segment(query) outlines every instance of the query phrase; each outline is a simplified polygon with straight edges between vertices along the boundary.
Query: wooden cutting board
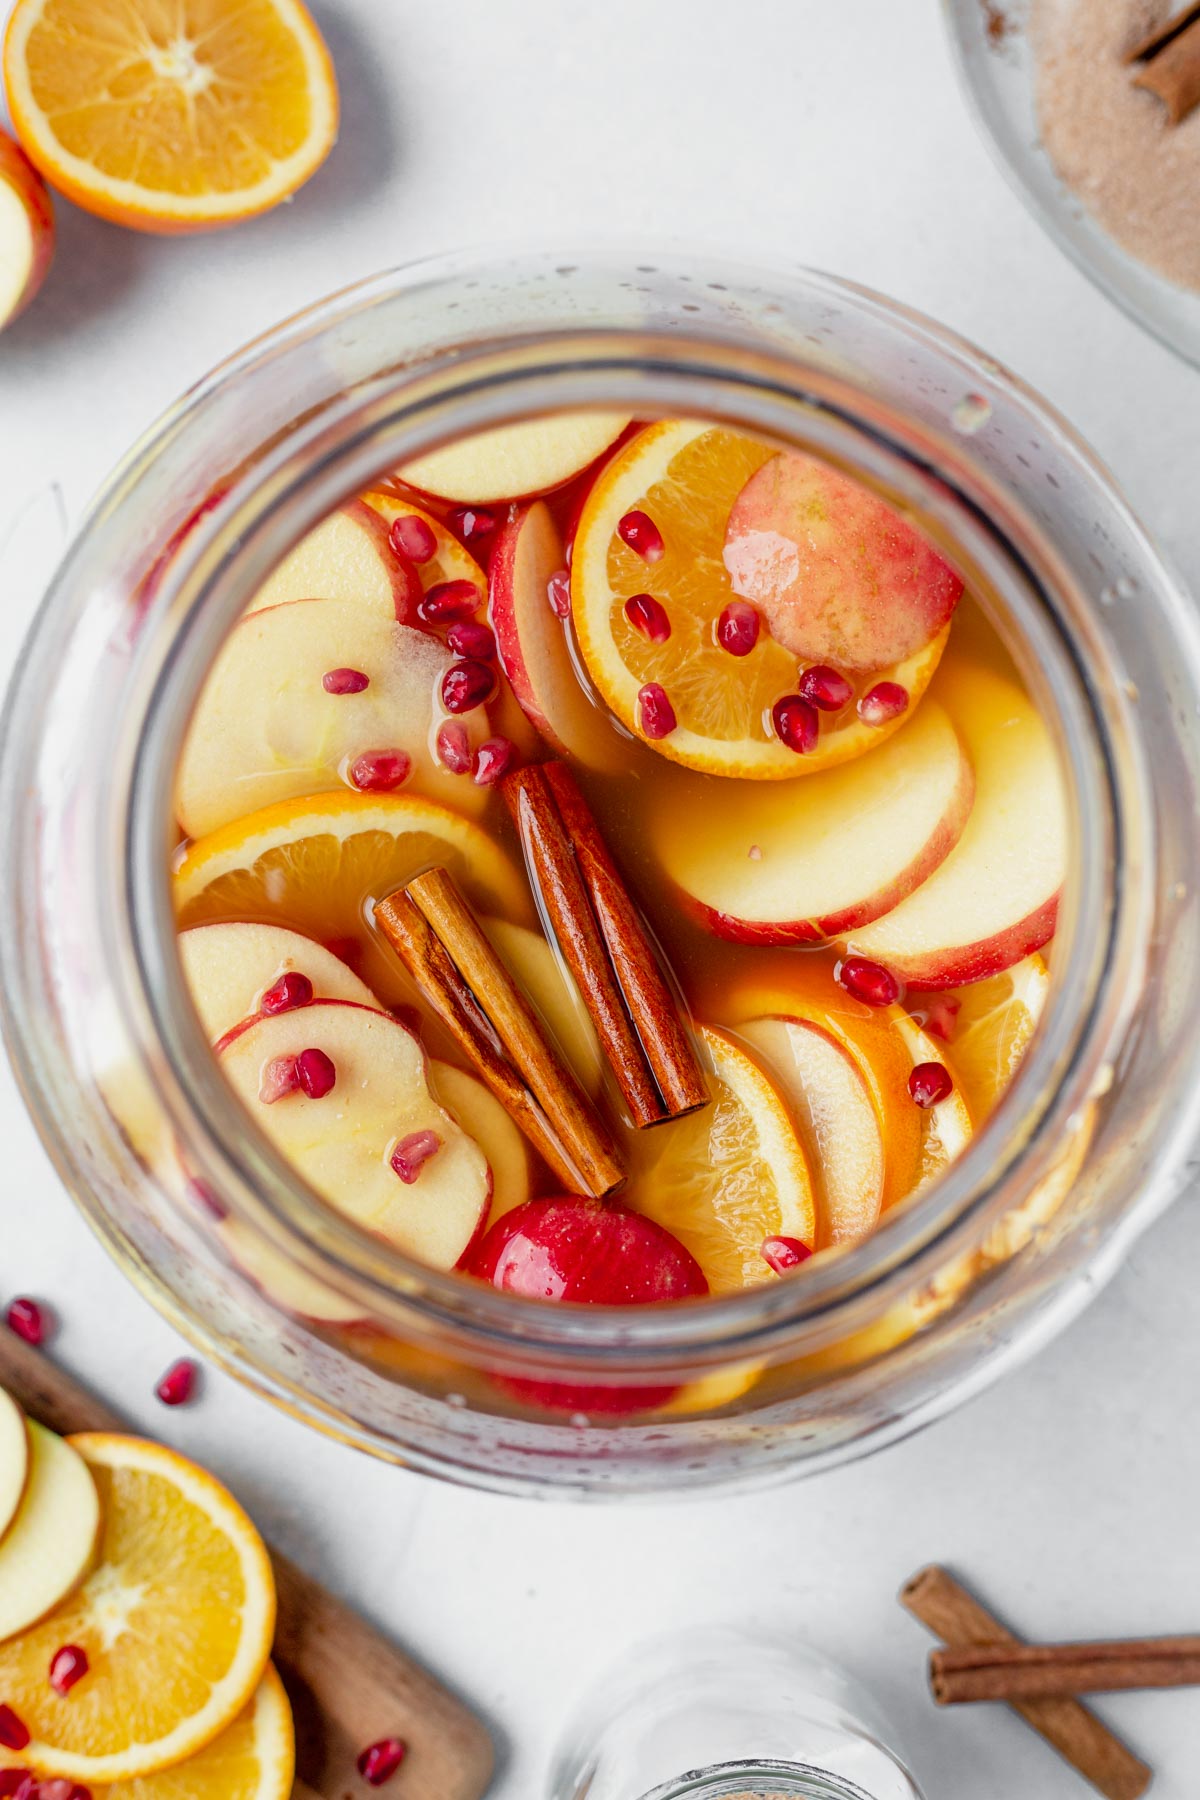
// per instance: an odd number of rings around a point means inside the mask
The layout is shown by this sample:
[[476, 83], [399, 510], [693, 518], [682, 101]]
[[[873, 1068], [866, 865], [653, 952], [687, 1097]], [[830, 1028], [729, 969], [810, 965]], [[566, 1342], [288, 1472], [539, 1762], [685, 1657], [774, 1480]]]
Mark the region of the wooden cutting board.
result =
[[[290, 1561], [272, 1550], [278, 1595], [275, 1660], [294, 1704], [297, 1734], [296, 1800], [361, 1800], [384, 1791], [388, 1800], [482, 1800], [490, 1784], [494, 1760], [493, 1744], [483, 1723], [421, 1667]], [[128, 1425], [46, 1357], [0, 1326], [0, 1381], [30, 1416], [60, 1434], [92, 1430], [125, 1431]], [[357, 1773], [355, 1758], [363, 1747], [388, 1735], [402, 1737], [410, 1747], [405, 1763], [383, 1790], [370, 1788]]]

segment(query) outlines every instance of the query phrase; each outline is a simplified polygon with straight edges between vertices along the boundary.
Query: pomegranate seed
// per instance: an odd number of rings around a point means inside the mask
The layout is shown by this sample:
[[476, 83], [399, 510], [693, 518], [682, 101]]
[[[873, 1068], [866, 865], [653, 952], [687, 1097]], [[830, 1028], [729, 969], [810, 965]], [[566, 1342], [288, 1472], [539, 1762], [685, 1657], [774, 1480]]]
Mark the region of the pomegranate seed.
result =
[[943, 995], [931, 996], [921, 1009], [912, 1013], [913, 1021], [928, 1034], [947, 1044], [952, 1041], [956, 1027], [957, 1016], [961, 1008], [961, 1001]]
[[347, 773], [350, 784], [358, 790], [366, 792], [392, 792], [402, 786], [412, 773], [412, 759], [404, 750], [375, 750], [362, 753], [350, 763]]
[[464, 577], [433, 585], [425, 592], [417, 607], [419, 617], [425, 622], [431, 624], [445, 623], [470, 617], [478, 609], [480, 594], [477, 585]]
[[561, 619], [569, 618], [571, 613], [570, 577], [568, 569], [563, 568], [550, 577], [547, 587], [547, 594], [551, 608], [557, 617]]
[[800, 1265], [812, 1255], [812, 1249], [801, 1240], [786, 1235], [765, 1238], [761, 1246], [761, 1253], [770, 1268], [777, 1274], [782, 1274]]
[[49, 1682], [59, 1694], [64, 1696], [89, 1672], [89, 1662], [85, 1650], [78, 1646], [68, 1644], [60, 1648], [53, 1656], [49, 1670]]
[[730, 654], [739, 657], [747, 655], [755, 646], [759, 637], [761, 624], [760, 615], [752, 605], [742, 600], [735, 600], [726, 605], [719, 617], [716, 628], [716, 635], [719, 646]]
[[313, 984], [307, 976], [297, 971], [288, 971], [263, 993], [260, 1002], [260, 1012], [273, 1016], [309, 1004], [314, 998]]
[[416, 564], [423, 564], [433, 557], [437, 548], [436, 534], [430, 525], [421, 518], [411, 514], [401, 516], [394, 520], [389, 531], [389, 541], [396, 554], [406, 558]]
[[657, 526], [643, 510], [632, 510], [621, 518], [617, 527], [618, 534], [624, 543], [647, 562], [656, 562], [661, 559], [664, 551], [663, 538]]
[[477, 785], [488, 787], [500, 781], [513, 765], [516, 758], [516, 746], [505, 737], [499, 736], [485, 741], [480, 747], [476, 761], [474, 780]]
[[297, 1060], [294, 1056], [279, 1056], [268, 1061], [262, 1070], [258, 1097], [263, 1104], [272, 1104], [295, 1091], [299, 1084]]
[[371, 684], [369, 678], [364, 672], [348, 667], [340, 667], [327, 671], [322, 678], [322, 685], [325, 691], [331, 695], [350, 695], [362, 692]]
[[436, 738], [437, 754], [444, 767], [453, 774], [465, 774], [471, 771], [473, 764], [472, 752], [466, 727], [457, 721], [449, 720], [440, 724]]
[[[66, 1778], [57, 1777], [41, 1781], [31, 1793], [28, 1800], [92, 1800], [91, 1790]], [[18, 1800], [20, 1800], [20, 1790], [17, 1790]]]
[[898, 717], [907, 709], [909, 702], [909, 692], [899, 683], [884, 681], [875, 685], [858, 701], [857, 712], [863, 722], [871, 726], [880, 726]]
[[631, 624], [651, 642], [657, 644], [665, 643], [671, 637], [671, 623], [665, 608], [659, 600], [647, 593], [642, 593], [630, 597], [625, 603], [624, 611]]
[[803, 672], [799, 684], [799, 691], [802, 697], [821, 711], [839, 711], [852, 699], [853, 691], [851, 683], [838, 671], [826, 665], [814, 665]]
[[403, 1183], [410, 1185], [416, 1182], [424, 1165], [442, 1148], [442, 1140], [434, 1131], [426, 1129], [408, 1135], [397, 1144], [390, 1158], [391, 1167]]
[[48, 1324], [46, 1313], [41, 1305], [31, 1298], [23, 1296], [15, 1299], [9, 1307], [6, 1316], [8, 1327], [27, 1344], [36, 1347], [43, 1343], [47, 1334]]
[[493, 630], [484, 623], [470, 619], [455, 622], [446, 634], [447, 645], [456, 656], [484, 661], [493, 660], [497, 651]]
[[790, 750], [799, 755], [811, 753], [816, 748], [819, 731], [819, 714], [807, 700], [797, 694], [783, 697], [772, 708], [772, 721], [777, 737]]
[[18, 1751], [24, 1749], [30, 1741], [30, 1732], [10, 1706], [0, 1702], [0, 1744], [6, 1748]]
[[19, 1795], [21, 1800], [35, 1800], [36, 1786], [32, 1772], [24, 1768], [9, 1768], [0, 1771], [0, 1800], [14, 1800]]
[[199, 1371], [195, 1361], [183, 1358], [171, 1365], [155, 1387], [155, 1395], [165, 1405], [174, 1407], [186, 1404], [195, 1396]]
[[494, 513], [485, 508], [464, 506], [456, 509], [451, 514], [451, 525], [456, 532], [466, 544], [478, 542], [492, 535], [496, 530], [498, 521]]
[[357, 1768], [364, 1780], [371, 1786], [381, 1786], [391, 1778], [401, 1765], [407, 1753], [407, 1744], [399, 1738], [387, 1738], [378, 1741], [364, 1750], [357, 1759]]
[[296, 1074], [299, 1087], [309, 1097], [315, 1099], [323, 1098], [334, 1088], [336, 1081], [336, 1066], [330, 1057], [318, 1048], [308, 1048], [299, 1053], [296, 1059]]
[[443, 676], [441, 684], [441, 699], [448, 713], [459, 715], [469, 711], [491, 699], [496, 691], [496, 678], [493, 670], [485, 663], [474, 660], [466, 660], [453, 663]]
[[925, 1109], [938, 1105], [947, 1098], [953, 1090], [954, 1083], [949, 1071], [942, 1063], [930, 1061], [916, 1065], [911, 1072], [908, 1081], [908, 1089], [911, 1097], [918, 1107]]
[[845, 991], [853, 997], [870, 1006], [881, 1007], [894, 1004], [902, 998], [903, 988], [899, 979], [881, 964], [859, 956], [850, 956], [840, 961], [834, 970], [835, 978]]
[[638, 695], [641, 728], [647, 739], [656, 740], [666, 737], [676, 728], [677, 720], [674, 709], [664, 688], [658, 683], [648, 683], [641, 688]]

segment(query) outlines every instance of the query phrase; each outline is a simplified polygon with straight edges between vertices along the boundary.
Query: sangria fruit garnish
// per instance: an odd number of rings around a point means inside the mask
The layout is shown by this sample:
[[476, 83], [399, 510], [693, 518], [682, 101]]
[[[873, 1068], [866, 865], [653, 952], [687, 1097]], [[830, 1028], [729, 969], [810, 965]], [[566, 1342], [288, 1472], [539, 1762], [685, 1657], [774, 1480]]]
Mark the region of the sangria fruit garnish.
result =
[[[1069, 838], [1068, 796], [1054, 740], [982, 606], [912, 517], [819, 458], [695, 419], [632, 425], [626, 416], [588, 413], [534, 420], [445, 444], [330, 516], [284, 560], [229, 634], [197, 703], [179, 767], [176, 893], [187, 982], [222, 1069], [255, 1122], [329, 1206], [405, 1255], [529, 1300], [610, 1306], [695, 1301], [805, 1274], [835, 1247], [859, 1241], [960, 1154], [1014, 1076], [1041, 1014]], [[673, 1389], [494, 1374], [512, 1397], [561, 1411], [620, 1414], [669, 1404]], [[337, 1329], [338, 1301], [256, 1253], [221, 1219], [228, 1249], [276, 1301]]]

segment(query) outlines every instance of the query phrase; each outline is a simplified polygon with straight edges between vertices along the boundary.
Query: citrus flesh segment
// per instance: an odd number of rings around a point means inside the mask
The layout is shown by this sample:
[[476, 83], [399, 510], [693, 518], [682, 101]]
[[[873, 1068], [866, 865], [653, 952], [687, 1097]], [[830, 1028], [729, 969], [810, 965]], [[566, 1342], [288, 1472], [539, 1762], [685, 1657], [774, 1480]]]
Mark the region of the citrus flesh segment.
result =
[[295, 1745], [291, 1708], [284, 1687], [273, 1666], [269, 1665], [251, 1703], [205, 1747], [186, 1760], [160, 1772], [94, 1789], [94, 1800], [289, 1800], [294, 1783]]
[[[33, 1735], [21, 1761], [38, 1771], [86, 1783], [110, 1783], [166, 1768], [198, 1752], [228, 1726], [250, 1701], [266, 1669], [275, 1623], [275, 1594], [271, 1563], [256, 1529], [228, 1492], [205, 1471], [163, 1446], [116, 1434], [94, 1433], [67, 1440], [95, 1481], [103, 1521], [96, 1564], [82, 1585], [45, 1621], [0, 1647], [0, 1691]], [[57, 1649], [68, 1643], [85, 1650], [89, 1674], [63, 1698], [47, 1681], [46, 1672]]]
[[[908, 709], [883, 724], [867, 725], [851, 706], [822, 716], [816, 747], [801, 756], [776, 737], [770, 717], [777, 700], [796, 693], [801, 670], [796, 658], [763, 629], [747, 655], [732, 655], [718, 643], [717, 626], [724, 609], [737, 598], [723, 560], [727, 519], [741, 489], [777, 451], [767, 442], [693, 421], [666, 421], [638, 433], [601, 473], [585, 504], [573, 548], [571, 586], [573, 616], [581, 653], [598, 691], [619, 720], [644, 742], [640, 690], [654, 683], [666, 690], [677, 726], [651, 745], [664, 756], [704, 772], [763, 780], [791, 780], [850, 760], [872, 749], [910, 716], [935, 670], [947, 637], [944, 631], [899, 665], [872, 673], [871, 684], [884, 678], [905, 687]], [[662, 558], [650, 563], [623, 541], [617, 527], [629, 512], [645, 512], [664, 540]], [[626, 602], [648, 590], [665, 608], [671, 627], [666, 641], [651, 641], [625, 613]]]
[[374, 993], [342, 961], [315, 941], [280, 927], [241, 923], [227, 923], [196, 927], [179, 935], [179, 950], [187, 984], [206, 1036], [214, 1042], [240, 1022], [258, 1011], [264, 995], [286, 974], [297, 973], [310, 980], [315, 998], [350, 1000], [369, 1007], [379, 1005]]
[[583, 471], [619, 437], [629, 423], [629, 416], [597, 411], [555, 414], [474, 433], [406, 464], [398, 473], [411, 486], [445, 500], [464, 503], [519, 499], [553, 490]]
[[77, 1587], [93, 1564], [101, 1522], [98, 1489], [84, 1462], [69, 1444], [34, 1421], [28, 1419], [28, 1470], [19, 1507], [0, 1545], [0, 1693], [12, 1704], [6, 1691], [5, 1658], [15, 1653], [9, 1640], [35, 1626]]
[[813, 1245], [817, 1226], [813, 1181], [804, 1151], [778, 1089], [758, 1061], [722, 1029], [700, 1025], [697, 1036], [712, 1065], [714, 1092], [710, 1106], [642, 1135], [627, 1197], [629, 1204], [671, 1232], [699, 1262], [713, 1293], [731, 1292], [773, 1279], [760, 1251], [765, 1238], [785, 1235]]
[[323, 41], [300, 0], [19, 0], [9, 19], [4, 48], [5, 81], [14, 127], [31, 159], [54, 186], [88, 211], [151, 232], [182, 232], [231, 223], [266, 210], [294, 192], [323, 161], [337, 136], [338, 102], [334, 73]]
[[1049, 971], [1043, 958], [1035, 953], [999, 975], [946, 994], [954, 1010], [946, 1056], [977, 1122], [985, 1118], [1011, 1082], [1031, 1040], [1046, 1003], [1049, 990]]
[[25, 1491], [31, 1458], [29, 1436], [23, 1411], [4, 1389], [0, 1387], [0, 1544], [16, 1518]]
[[473, 905], [521, 923], [530, 923], [530, 904], [524, 882], [503, 850], [479, 826], [432, 802], [406, 795], [383, 797], [333, 794], [285, 802], [238, 821], [188, 846], [175, 873], [174, 891], [178, 922], [182, 927], [228, 920], [283, 925], [324, 943], [349, 964], [386, 1005], [412, 1003], [415, 989], [397, 959], [381, 944], [370, 921], [372, 905], [432, 866], [446, 866]]

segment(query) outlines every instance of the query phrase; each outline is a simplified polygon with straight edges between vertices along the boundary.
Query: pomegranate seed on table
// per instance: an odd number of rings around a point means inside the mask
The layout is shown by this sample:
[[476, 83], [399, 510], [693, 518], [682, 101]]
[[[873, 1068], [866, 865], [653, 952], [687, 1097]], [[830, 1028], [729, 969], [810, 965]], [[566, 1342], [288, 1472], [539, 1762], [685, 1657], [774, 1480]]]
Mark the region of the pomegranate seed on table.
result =
[[664, 544], [662, 536], [655, 522], [643, 511], [636, 509], [625, 514], [618, 522], [617, 532], [624, 543], [647, 562], [658, 562], [664, 553]]
[[424, 1166], [442, 1148], [442, 1140], [434, 1131], [427, 1129], [409, 1134], [396, 1145], [390, 1157], [390, 1165], [401, 1181], [408, 1186], [416, 1182]]
[[457, 721], [450, 720], [442, 723], [439, 727], [436, 738], [437, 755], [444, 767], [452, 774], [466, 774], [471, 772], [473, 765], [473, 756], [466, 727]]
[[953, 1090], [954, 1084], [949, 1070], [942, 1064], [933, 1060], [915, 1065], [908, 1078], [908, 1092], [919, 1108], [927, 1109], [943, 1102]]
[[364, 672], [348, 667], [341, 667], [327, 671], [322, 678], [322, 686], [329, 695], [352, 695], [362, 692], [370, 685], [369, 678]]
[[320, 1048], [306, 1048], [296, 1058], [296, 1075], [299, 1088], [310, 1098], [317, 1099], [325, 1097], [336, 1085], [336, 1066], [330, 1057]]
[[813, 665], [804, 671], [799, 682], [799, 691], [802, 697], [812, 705], [823, 711], [840, 711], [853, 697], [853, 686], [839, 671], [826, 665]]
[[387, 1738], [378, 1741], [362, 1751], [357, 1759], [357, 1767], [364, 1780], [371, 1786], [381, 1786], [392, 1777], [404, 1761], [408, 1748], [403, 1739]]
[[49, 1666], [49, 1683], [63, 1697], [89, 1672], [89, 1661], [85, 1650], [78, 1646], [69, 1644], [62, 1646], [54, 1655]]
[[475, 583], [465, 578], [457, 578], [432, 586], [424, 594], [417, 607], [419, 617], [427, 624], [447, 623], [468, 618], [477, 610], [481, 598], [479, 590]]
[[455, 509], [450, 516], [451, 526], [466, 545], [477, 543], [490, 536], [495, 532], [498, 522], [496, 515], [488, 509], [474, 506], [463, 506]]
[[199, 1372], [197, 1364], [190, 1359], [184, 1358], [173, 1363], [155, 1387], [155, 1395], [164, 1405], [175, 1407], [187, 1404], [195, 1396]]
[[486, 661], [494, 659], [496, 652], [495, 637], [490, 625], [471, 619], [455, 622], [447, 632], [446, 641], [449, 648], [458, 657]]
[[299, 1081], [296, 1056], [285, 1055], [271, 1059], [262, 1070], [258, 1097], [263, 1104], [272, 1104], [297, 1090]]
[[819, 715], [813, 706], [798, 694], [786, 696], [777, 701], [772, 709], [772, 721], [777, 738], [790, 750], [799, 755], [811, 753], [816, 748], [819, 732]]
[[857, 708], [859, 717], [868, 725], [877, 726], [887, 723], [898, 717], [907, 709], [909, 702], [909, 692], [899, 683], [884, 681], [875, 685], [859, 700]]
[[904, 989], [898, 978], [882, 965], [869, 959], [857, 956], [851, 956], [840, 960], [835, 969], [835, 978], [848, 994], [870, 1006], [883, 1007], [897, 1003], [902, 997]]
[[485, 787], [491, 786], [500, 781], [513, 765], [516, 759], [516, 746], [509, 740], [501, 735], [485, 741], [480, 747], [476, 761], [474, 779], [476, 784]]
[[716, 629], [717, 642], [727, 653], [739, 657], [749, 654], [755, 646], [760, 635], [761, 623], [760, 615], [752, 605], [742, 600], [734, 600], [726, 605], [718, 619]]
[[404, 750], [376, 750], [362, 753], [350, 763], [347, 773], [351, 785], [362, 792], [393, 792], [404, 784], [412, 772], [412, 759]]
[[8, 1704], [0, 1702], [0, 1746], [17, 1751], [24, 1749], [30, 1741], [31, 1734], [23, 1722]]
[[648, 683], [639, 690], [638, 699], [641, 728], [647, 739], [656, 740], [664, 738], [677, 728], [677, 720], [675, 711], [665, 690], [660, 683]]
[[389, 541], [395, 553], [418, 565], [423, 564], [433, 557], [437, 548], [436, 534], [427, 522], [414, 515], [402, 515], [394, 520], [389, 531]]
[[260, 1002], [260, 1012], [273, 1016], [309, 1004], [315, 995], [311, 980], [299, 971], [288, 971], [263, 993]]
[[441, 681], [441, 700], [447, 711], [454, 715], [459, 715], [474, 709], [492, 698], [496, 690], [495, 672], [487, 664], [473, 660], [455, 662], [446, 672]]
[[45, 1310], [38, 1302], [27, 1296], [20, 1296], [13, 1300], [7, 1311], [6, 1320], [9, 1329], [29, 1345], [37, 1348], [45, 1341], [49, 1322]]
[[813, 1255], [811, 1248], [801, 1240], [786, 1235], [765, 1238], [761, 1246], [761, 1254], [774, 1273], [783, 1274], [800, 1265]]
[[567, 568], [555, 572], [549, 579], [547, 586], [547, 596], [552, 610], [559, 619], [569, 619], [571, 613], [570, 575]]
[[632, 625], [652, 643], [659, 644], [667, 642], [671, 635], [671, 626], [669, 617], [663, 604], [655, 597], [647, 593], [639, 593], [626, 600], [624, 608], [625, 615]]

